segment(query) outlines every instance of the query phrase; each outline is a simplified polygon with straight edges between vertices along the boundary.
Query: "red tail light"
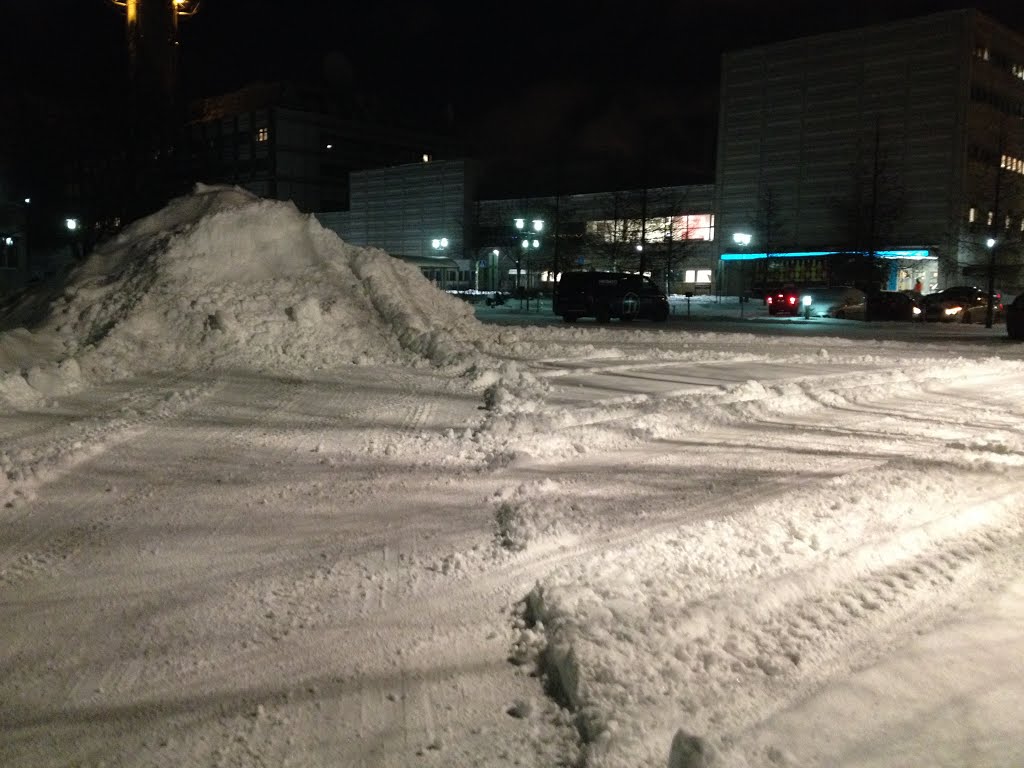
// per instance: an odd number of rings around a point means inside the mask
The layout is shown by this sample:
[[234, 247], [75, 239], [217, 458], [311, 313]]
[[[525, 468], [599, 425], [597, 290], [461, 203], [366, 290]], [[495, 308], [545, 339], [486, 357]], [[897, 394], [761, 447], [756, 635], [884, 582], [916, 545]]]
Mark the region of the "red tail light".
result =
[[772, 304], [773, 302], [773, 300], [771, 296], [767, 297], [766, 302], [768, 304]]
[[790, 304], [795, 304], [797, 300], [795, 296], [791, 296], [787, 298]]

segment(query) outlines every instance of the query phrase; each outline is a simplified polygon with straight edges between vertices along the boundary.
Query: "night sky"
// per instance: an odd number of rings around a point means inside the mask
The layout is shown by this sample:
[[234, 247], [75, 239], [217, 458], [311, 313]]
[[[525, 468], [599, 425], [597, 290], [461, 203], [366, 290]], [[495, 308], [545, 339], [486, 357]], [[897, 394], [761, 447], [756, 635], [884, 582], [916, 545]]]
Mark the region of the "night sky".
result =
[[[961, 7], [964, 3], [915, 0], [809, 2], [805, 0], [694, 2], [562, 2], [526, 0], [514, 4], [319, 0], [203, 0], [199, 14], [182, 22], [182, 89], [190, 97], [218, 94], [257, 79], [327, 80], [379, 118], [454, 130], [473, 151], [562, 153], [570, 151], [634, 165], [660, 165], [669, 147], [688, 146], [690, 152], [676, 153], [675, 165], [706, 174], [714, 140], [719, 58], [724, 51], [810, 34]], [[0, 52], [11, 107], [2, 119], [9, 135], [12, 121], [31, 126], [64, 113], [91, 120], [121, 98], [124, 66], [123, 12], [106, 0], [5, 0], [5, 43]], [[1024, 1], [995, 0], [974, 5], [1024, 35]]]

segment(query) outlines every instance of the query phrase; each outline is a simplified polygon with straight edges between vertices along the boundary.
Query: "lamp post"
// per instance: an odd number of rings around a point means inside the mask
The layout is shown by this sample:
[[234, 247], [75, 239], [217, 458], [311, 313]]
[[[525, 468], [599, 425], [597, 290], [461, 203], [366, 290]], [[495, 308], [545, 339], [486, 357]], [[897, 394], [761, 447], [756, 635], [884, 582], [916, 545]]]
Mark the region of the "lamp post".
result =
[[[737, 232], [733, 234], [733, 241], [739, 246], [744, 247], [748, 247], [751, 243], [753, 239], [751, 233], [741, 232]], [[744, 297], [742, 294], [742, 285], [739, 289], [740, 293], [738, 297], [740, 306], [740, 316], [742, 317], [744, 313]], [[743, 273], [745, 270], [745, 266], [741, 266], [741, 283], [746, 281]], [[745, 265], [746, 262], [741, 263]]]
[[[445, 237], [436, 237], [431, 240], [431, 245], [434, 251], [440, 255], [449, 247], [449, 239]], [[439, 282], [442, 289], [447, 289], [447, 271], [443, 262], [440, 262], [439, 269], [441, 278]]]
[[72, 258], [79, 261], [82, 257], [80, 251], [80, 246], [78, 234], [80, 227], [80, 223], [79, 219], [72, 217], [67, 217], [65, 220], [65, 225], [70, 237], [70, 243]]
[[988, 294], [987, 299], [985, 328], [992, 328], [994, 320], [994, 284], [995, 262], [997, 240], [993, 237], [989, 237], [986, 241], [986, 245], [989, 251], [987, 282], [987, 290]]
[[[520, 293], [520, 278], [522, 261], [525, 257], [527, 269], [526, 290], [528, 291], [530, 286], [529, 271], [529, 264], [530, 260], [529, 253], [531, 249], [536, 250], [541, 246], [539, 236], [544, 228], [544, 221], [540, 219], [532, 219], [528, 231], [525, 218], [516, 218], [514, 222], [518, 235], [521, 239], [516, 264], [516, 293], [520, 295], [520, 301], [522, 301], [522, 293]], [[533, 233], [532, 237], [527, 234], [531, 229]]]

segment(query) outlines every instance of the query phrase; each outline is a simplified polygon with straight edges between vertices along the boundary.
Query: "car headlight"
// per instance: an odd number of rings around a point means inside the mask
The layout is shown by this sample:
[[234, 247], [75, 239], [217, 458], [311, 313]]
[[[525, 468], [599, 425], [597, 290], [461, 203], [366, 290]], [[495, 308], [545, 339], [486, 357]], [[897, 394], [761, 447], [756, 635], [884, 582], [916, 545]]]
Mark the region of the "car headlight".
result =
[[920, 307], [914, 306], [912, 309], [912, 314], [916, 316], [916, 315], [920, 315], [922, 311]]
[[963, 308], [960, 306], [954, 306], [952, 307], [948, 307], [944, 309], [944, 314], [947, 316], [954, 316], [961, 312]]
[[812, 296], [808, 295], [804, 295], [802, 298], [802, 303], [804, 307], [810, 307], [812, 303]]

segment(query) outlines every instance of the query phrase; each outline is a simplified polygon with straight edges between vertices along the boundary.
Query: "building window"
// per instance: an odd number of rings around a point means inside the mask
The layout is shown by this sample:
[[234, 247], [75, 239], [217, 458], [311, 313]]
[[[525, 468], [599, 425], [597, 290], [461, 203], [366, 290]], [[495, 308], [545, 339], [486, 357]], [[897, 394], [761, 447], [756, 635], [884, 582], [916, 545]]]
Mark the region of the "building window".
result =
[[256, 137], [256, 141], [260, 143], [268, 142], [269, 138], [269, 128], [264, 126], [257, 128]]
[[1009, 170], [1024, 175], [1024, 159], [1018, 157], [1007, 155], [1002, 155], [1000, 165], [1001, 168]]
[[711, 283], [712, 279], [712, 270], [708, 269], [686, 269], [684, 277], [684, 282], [700, 285], [706, 285]]
[[993, 225], [994, 219], [994, 215], [993, 211], [989, 211], [987, 217], [987, 226], [991, 227]]
[[990, 60], [990, 54], [989, 49], [985, 46], [978, 44], [975, 48], [975, 54], [976, 58], [986, 61]]
[[638, 242], [642, 239], [647, 243], [666, 243], [670, 241], [702, 240], [711, 242], [714, 238], [714, 215], [709, 213], [663, 217], [651, 217], [646, 220], [646, 227], [642, 219], [629, 219], [590, 221], [586, 223], [586, 233], [602, 242], [610, 243], [623, 242], [629, 243]]
[[969, 208], [968, 217], [968, 222], [972, 224], [976, 222], [976, 212], [977, 214], [976, 208], [973, 206]]

